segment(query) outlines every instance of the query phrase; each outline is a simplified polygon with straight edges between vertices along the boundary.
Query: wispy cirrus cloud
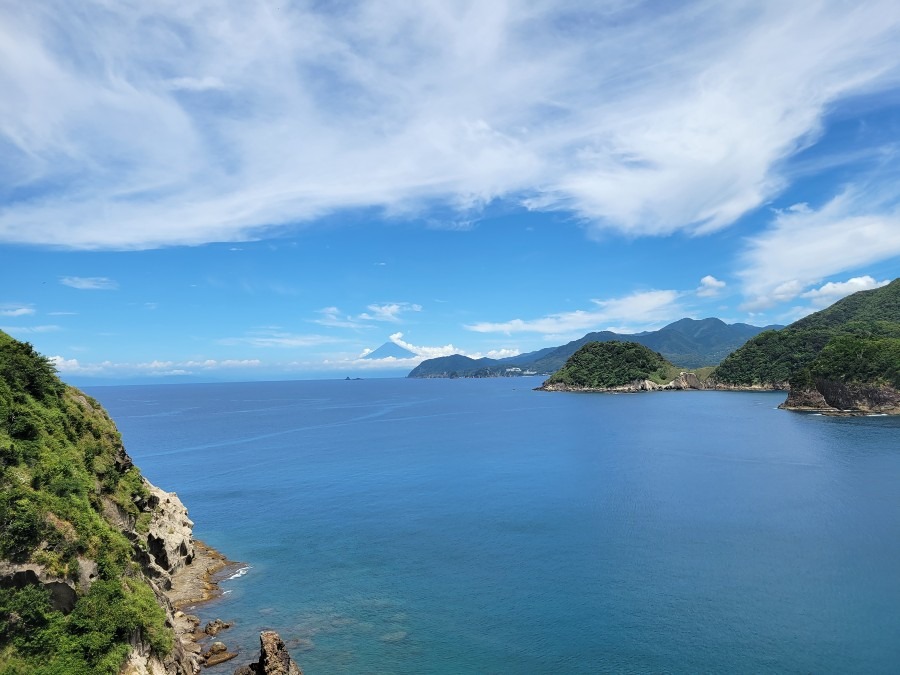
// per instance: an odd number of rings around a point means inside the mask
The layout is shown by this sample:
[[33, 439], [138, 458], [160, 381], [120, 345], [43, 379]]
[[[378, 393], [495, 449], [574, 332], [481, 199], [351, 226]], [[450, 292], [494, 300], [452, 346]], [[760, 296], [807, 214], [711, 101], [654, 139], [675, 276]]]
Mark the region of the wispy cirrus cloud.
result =
[[265, 348], [305, 348], [333, 344], [339, 341], [332, 337], [314, 334], [299, 334], [277, 329], [268, 329], [250, 332], [246, 335], [238, 337], [231, 337], [219, 339], [217, 343], [226, 346], [245, 346]]
[[[900, 255], [900, 199], [896, 196], [894, 174], [878, 182], [847, 186], [841, 193], [816, 209], [802, 203], [777, 213], [770, 227], [749, 240], [741, 259], [738, 273], [746, 300], [743, 307], [751, 311], [762, 310], [797, 298], [824, 279]], [[832, 286], [829, 290], [848, 289], [856, 282], [848, 282], [849, 286]]]
[[422, 309], [421, 305], [404, 302], [402, 303], [370, 304], [366, 307], [368, 311], [359, 315], [360, 319], [372, 321], [399, 323], [401, 313], [416, 312], [420, 312]]
[[318, 310], [319, 318], [311, 320], [314, 323], [329, 327], [359, 329], [367, 326], [364, 322], [342, 313], [339, 308], [332, 306]]
[[119, 284], [114, 280], [104, 277], [90, 277], [68, 276], [64, 276], [59, 279], [60, 284], [80, 290], [116, 290]]
[[414, 303], [404, 302], [392, 302], [381, 304], [373, 303], [366, 307], [367, 311], [354, 315], [344, 314], [339, 308], [332, 306], [318, 310], [319, 318], [311, 320], [314, 323], [328, 327], [357, 329], [364, 328], [371, 328], [374, 322], [401, 323], [401, 314], [421, 312], [422, 306]]
[[61, 330], [60, 325], [48, 324], [43, 325], [27, 326], [0, 326], [0, 330], [1, 330], [13, 336], [39, 334], [56, 332]]
[[0, 305], [0, 316], [15, 317], [34, 315], [36, 311], [33, 307], [25, 305], [9, 304]]
[[685, 311], [678, 301], [683, 293], [673, 290], [653, 290], [636, 292], [624, 297], [604, 300], [595, 299], [591, 301], [594, 307], [590, 309], [555, 313], [534, 319], [515, 319], [499, 322], [481, 322], [463, 326], [468, 330], [481, 333], [539, 333], [551, 335], [564, 335], [579, 332], [609, 329], [623, 330], [619, 323], [631, 327], [625, 330], [640, 330], [649, 326], [684, 316]]
[[187, 4], [49, 0], [44, 3], [7, 3], [0, 7], [0, 141], [5, 147], [0, 179], [8, 194], [0, 220], [0, 241], [85, 249], [130, 249], [248, 239], [345, 208], [374, 207], [396, 215], [418, 214], [434, 203], [459, 214], [439, 222], [472, 223], [472, 214], [494, 199], [578, 214], [592, 227], [650, 236], [684, 230], [701, 233], [726, 226], [785, 187], [784, 161], [818, 140], [827, 111], [854, 96], [897, 90], [899, 66], [893, 48], [900, 38], [900, 12], [893, 0], [873, 0], [855, 4], [696, 0], [678, 3], [505, 0], [414, 4], [395, 0], [338, 3], [194, 2]]

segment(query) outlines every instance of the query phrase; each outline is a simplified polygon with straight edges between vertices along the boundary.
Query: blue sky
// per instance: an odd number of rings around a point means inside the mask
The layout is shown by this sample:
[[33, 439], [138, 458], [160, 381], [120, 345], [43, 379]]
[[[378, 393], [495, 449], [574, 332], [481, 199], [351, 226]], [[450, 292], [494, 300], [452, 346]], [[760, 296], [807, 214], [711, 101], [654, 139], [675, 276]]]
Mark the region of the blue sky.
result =
[[[426, 357], [448, 354], [509, 355], [564, 343], [593, 330], [642, 331], [688, 316], [763, 324], [787, 323], [855, 291], [875, 287], [897, 277], [900, 258], [900, 59], [900, 5], [889, 2], [581, 2], [558, 0], [303, 2], [44, 2], [0, 4], [0, 328], [37, 346], [71, 382], [251, 379], [400, 375]], [[418, 355], [404, 362], [360, 359], [390, 338]]]

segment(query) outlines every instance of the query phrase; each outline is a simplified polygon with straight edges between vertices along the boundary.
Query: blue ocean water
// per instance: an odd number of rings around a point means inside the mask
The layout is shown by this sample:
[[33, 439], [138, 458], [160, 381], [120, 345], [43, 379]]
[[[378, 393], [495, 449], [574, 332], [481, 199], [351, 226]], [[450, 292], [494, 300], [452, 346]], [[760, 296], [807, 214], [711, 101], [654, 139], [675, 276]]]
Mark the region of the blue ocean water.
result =
[[657, 672], [898, 672], [900, 663], [900, 418], [834, 418], [777, 411], [783, 393], [670, 392], [630, 395], [594, 395], [533, 392], [539, 381], [526, 378], [482, 380], [378, 380], [102, 387], [87, 390], [105, 405], [119, 425], [128, 451], [150, 480], [181, 497], [196, 524], [194, 535], [250, 567], [244, 575], [222, 583], [226, 596], [200, 608], [201, 618], [235, 620], [237, 625], [219, 636], [242, 657], [208, 672], [227, 673], [256, 656], [260, 629], [278, 629], [307, 675], [346, 673], [419, 674]]

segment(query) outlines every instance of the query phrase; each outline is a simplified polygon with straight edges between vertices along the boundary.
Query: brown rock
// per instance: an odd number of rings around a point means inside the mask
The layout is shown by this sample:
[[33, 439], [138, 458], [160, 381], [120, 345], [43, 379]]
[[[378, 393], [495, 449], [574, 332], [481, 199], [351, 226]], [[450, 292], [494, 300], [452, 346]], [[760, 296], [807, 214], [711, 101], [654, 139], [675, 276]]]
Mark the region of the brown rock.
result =
[[225, 651], [220, 653], [215, 654], [208, 657], [205, 663], [205, 667], [211, 667], [228, 661], [237, 657], [237, 654]]
[[279, 635], [274, 631], [265, 631], [260, 634], [261, 649], [259, 659], [256, 663], [240, 667], [235, 671], [235, 675], [302, 675], [302, 671], [292, 659]]
[[222, 620], [218, 618], [213, 621], [208, 622], [203, 632], [210, 636], [215, 636], [222, 630], [230, 628], [232, 623], [222, 621]]

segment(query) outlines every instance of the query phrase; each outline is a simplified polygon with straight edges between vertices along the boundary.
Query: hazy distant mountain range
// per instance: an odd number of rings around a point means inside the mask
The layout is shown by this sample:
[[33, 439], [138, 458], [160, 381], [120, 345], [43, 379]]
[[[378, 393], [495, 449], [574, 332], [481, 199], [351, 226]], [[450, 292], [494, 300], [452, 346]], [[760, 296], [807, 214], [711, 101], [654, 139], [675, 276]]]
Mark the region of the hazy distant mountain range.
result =
[[[717, 318], [697, 320], [684, 318], [655, 331], [629, 335], [605, 331], [589, 333], [581, 338], [561, 346], [547, 348], [513, 357], [498, 359], [485, 358], [475, 359], [460, 355], [435, 358], [424, 361], [410, 372], [408, 377], [486, 377], [521, 374], [526, 372], [549, 373], [558, 370], [580, 347], [589, 342], [629, 341], [641, 344], [661, 354], [672, 363], [685, 368], [696, 368], [715, 365], [750, 339], [762, 332], [782, 328], [775, 325], [760, 327], [742, 323], [728, 324]], [[521, 373], [511, 369], [519, 368]]]

